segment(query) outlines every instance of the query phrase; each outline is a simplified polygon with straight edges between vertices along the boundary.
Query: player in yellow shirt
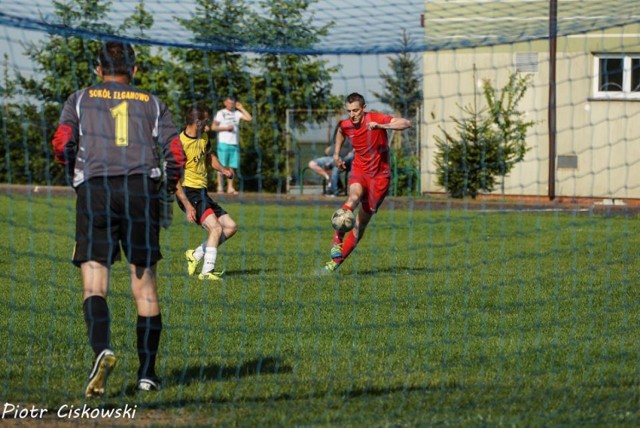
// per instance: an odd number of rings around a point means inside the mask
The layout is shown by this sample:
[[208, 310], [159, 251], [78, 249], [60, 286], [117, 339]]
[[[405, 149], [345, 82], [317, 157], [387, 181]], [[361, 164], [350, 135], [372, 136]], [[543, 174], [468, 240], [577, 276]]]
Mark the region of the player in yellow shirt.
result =
[[197, 277], [201, 280], [221, 280], [224, 272], [218, 272], [214, 270], [217, 257], [217, 250], [219, 246], [237, 232], [237, 225], [231, 217], [219, 204], [209, 197], [207, 189], [207, 159], [214, 169], [220, 172], [228, 178], [233, 178], [233, 169], [222, 167], [214, 151], [209, 149], [209, 139], [206, 131], [209, 120], [209, 114], [203, 106], [198, 105], [188, 109], [185, 116], [186, 127], [180, 134], [180, 138], [187, 160], [184, 169], [184, 176], [182, 182], [178, 184], [176, 193], [178, 204], [185, 213], [188, 222], [199, 224], [208, 234], [207, 239], [193, 250], [189, 249], [185, 253], [189, 275], [194, 275], [200, 262], [203, 261], [202, 271]]

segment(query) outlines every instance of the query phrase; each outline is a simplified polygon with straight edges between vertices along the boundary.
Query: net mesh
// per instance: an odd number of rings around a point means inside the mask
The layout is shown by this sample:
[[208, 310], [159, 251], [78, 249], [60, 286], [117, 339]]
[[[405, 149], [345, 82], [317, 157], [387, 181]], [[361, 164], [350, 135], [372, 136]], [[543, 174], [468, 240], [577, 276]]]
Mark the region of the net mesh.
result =
[[[547, 1], [317, 1], [114, 1], [20, 2], [0, 0], [3, 107], [0, 177], [0, 286], [5, 302], [0, 308], [0, 388], [2, 420], [80, 425], [98, 420], [101, 424], [287, 426], [571, 425], [637, 426], [639, 370], [638, 263], [639, 138], [640, 62], [640, 3], [632, 1], [559, 1], [555, 22]], [[135, 84], [160, 96], [181, 128], [184, 107], [202, 101], [214, 114], [228, 94], [238, 98], [254, 118], [240, 127], [239, 195], [216, 194], [216, 174], [210, 173], [210, 193], [236, 220], [239, 233], [219, 248], [216, 270], [226, 270], [224, 282], [205, 283], [187, 274], [185, 251], [204, 241], [206, 233], [186, 220], [176, 205], [172, 227], [161, 232], [163, 259], [157, 266], [164, 328], [156, 367], [164, 388], [155, 395], [136, 392], [136, 306], [131, 296], [128, 267], [122, 262], [113, 265], [109, 298], [113, 349], [119, 359], [103, 398], [89, 401], [82, 397], [93, 359], [82, 314], [82, 283], [79, 271], [70, 263], [75, 237], [75, 195], [52, 156], [51, 141], [64, 100], [74, 91], [99, 81], [92, 71], [101, 41], [127, 40], [136, 46], [140, 71]], [[393, 178], [390, 193], [353, 253], [334, 275], [318, 275], [331, 256], [331, 215], [347, 198], [322, 195], [327, 183], [307, 165], [330, 145], [346, 94], [362, 92], [369, 108], [412, 119], [412, 130], [391, 134]], [[454, 199], [454, 167], [440, 180], [437, 139], [463, 140], [473, 131], [477, 142], [500, 141], [497, 167], [485, 159], [477, 169], [498, 171], [494, 188]], [[526, 123], [526, 155], [507, 172], [506, 122], [492, 122], [486, 84], [500, 97], [513, 73], [530, 78], [509, 119]], [[549, 101], [552, 59], [556, 64], [555, 104]], [[467, 168], [460, 179], [467, 193], [474, 168]], [[550, 55], [550, 27], [557, 38], [557, 56]], [[550, 151], [550, 134], [556, 138], [555, 154]]]
[[[245, 40], [242, 46], [233, 46], [233, 50], [249, 52], [265, 52], [335, 54], [362, 54], [393, 53], [401, 50], [400, 33], [402, 29], [409, 31], [416, 44], [411, 48], [417, 52], [493, 45], [547, 39], [549, 35], [549, 1], [406, 1], [396, 4], [380, 2], [371, 4], [358, 0], [345, 5], [338, 1], [325, 0], [318, 2], [288, 2], [299, 9], [304, 18], [310, 18], [316, 28], [331, 26], [330, 34], [312, 46], [302, 48], [285, 42], [278, 46], [265, 47], [257, 41]], [[134, 13], [141, 3], [153, 17], [153, 26], [140, 37], [139, 29], [127, 27], [118, 32], [118, 36], [132, 38], [135, 42], [161, 46], [222, 50], [229, 50], [229, 38], [213, 38], [193, 44], [193, 34], [175, 23], [180, 19], [189, 19], [198, 13], [198, 4], [167, 1], [149, 2], [119, 1], [113, 3], [104, 17], [119, 24]], [[620, 0], [609, 2], [573, 0], [558, 2], [557, 35], [562, 36], [598, 31], [638, 22], [638, 4], [632, 0]], [[0, 21], [5, 27], [38, 32], [49, 32], [98, 38], [110, 35], [98, 30], [88, 35], [85, 29], [69, 28], [56, 12], [55, 3], [35, 1], [25, 5], [4, 1]], [[253, 12], [264, 13], [270, 2], [249, 2], [248, 9]], [[357, 37], [357, 42], [350, 36], [354, 32], [366, 37]], [[215, 2], [222, 5], [226, 2]]]

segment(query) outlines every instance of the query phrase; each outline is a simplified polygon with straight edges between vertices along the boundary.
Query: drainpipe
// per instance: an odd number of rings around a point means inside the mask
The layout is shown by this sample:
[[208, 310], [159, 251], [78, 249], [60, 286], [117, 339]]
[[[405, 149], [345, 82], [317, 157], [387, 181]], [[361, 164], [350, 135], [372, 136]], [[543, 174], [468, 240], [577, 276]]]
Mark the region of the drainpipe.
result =
[[557, 43], [557, 0], [550, 0], [549, 21], [549, 53], [550, 57], [549, 64], [549, 90], [548, 113], [549, 152], [548, 190], [548, 194], [549, 200], [553, 201], [556, 196], [555, 191], [556, 177], [555, 173], [556, 169], [556, 65]]

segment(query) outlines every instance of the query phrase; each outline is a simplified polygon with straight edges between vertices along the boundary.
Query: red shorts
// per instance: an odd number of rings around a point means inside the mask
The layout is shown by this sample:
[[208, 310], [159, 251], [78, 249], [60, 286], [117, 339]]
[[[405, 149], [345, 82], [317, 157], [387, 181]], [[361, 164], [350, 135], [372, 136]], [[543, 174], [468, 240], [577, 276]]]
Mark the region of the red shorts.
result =
[[[193, 188], [182, 186], [186, 196], [196, 211], [196, 223], [202, 226], [202, 221], [206, 218], [205, 213], [210, 210], [214, 213], [218, 219], [227, 213], [220, 205], [209, 196], [206, 188]], [[178, 198], [177, 202], [182, 211], [187, 212], [184, 206]]]
[[362, 174], [357, 171], [352, 170], [349, 177], [349, 185], [356, 183], [361, 184], [363, 191], [361, 199], [362, 210], [370, 214], [375, 214], [387, 195], [390, 186], [391, 178], [390, 174], [385, 173], [374, 176], [367, 174]]

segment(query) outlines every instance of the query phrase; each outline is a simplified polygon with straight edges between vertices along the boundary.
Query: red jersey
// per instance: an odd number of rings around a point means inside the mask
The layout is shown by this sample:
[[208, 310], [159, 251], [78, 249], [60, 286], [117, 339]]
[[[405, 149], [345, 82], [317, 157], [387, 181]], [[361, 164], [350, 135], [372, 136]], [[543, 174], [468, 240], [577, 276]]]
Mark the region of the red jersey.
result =
[[393, 117], [382, 113], [374, 112], [365, 112], [363, 119], [358, 125], [354, 125], [351, 119], [345, 119], [340, 122], [340, 127], [344, 135], [350, 140], [355, 152], [355, 156], [352, 165], [352, 173], [366, 174], [374, 176], [381, 173], [386, 174], [390, 174], [389, 159], [389, 149], [387, 131], [386, 129], [377, 129], [369, 130], [366, 125], [371, 122], [375, 122], [381, 124], [386, 124], [390, 123]]

